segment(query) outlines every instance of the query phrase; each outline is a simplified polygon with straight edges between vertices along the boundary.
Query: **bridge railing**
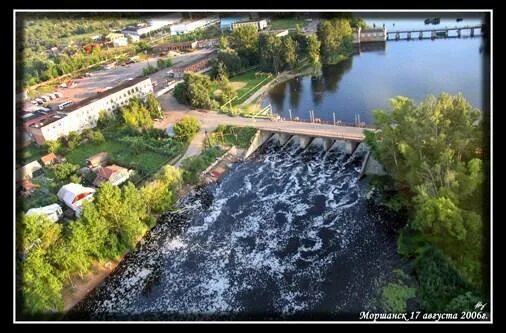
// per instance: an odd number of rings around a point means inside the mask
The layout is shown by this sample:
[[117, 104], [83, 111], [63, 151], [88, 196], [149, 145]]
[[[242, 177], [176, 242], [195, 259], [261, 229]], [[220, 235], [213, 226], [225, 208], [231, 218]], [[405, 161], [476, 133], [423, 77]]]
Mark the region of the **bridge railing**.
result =
[[338, 120], [335, 122], [331, 120], [315, 119], [315, 121], [312, 121], [308, 119], [293, 118], [291, 119], [283, 117], [280, 117], [279, 120], [284, 121], [290, 121], [307, 123], [324, 124], [329, 125], [333, 125], [337, 127], [340, 126], [352, 127], [376, 129], [376, 126], [372, 124], [366, 124], [365, 122], [353, 123], [349, 122], [345, 122]]

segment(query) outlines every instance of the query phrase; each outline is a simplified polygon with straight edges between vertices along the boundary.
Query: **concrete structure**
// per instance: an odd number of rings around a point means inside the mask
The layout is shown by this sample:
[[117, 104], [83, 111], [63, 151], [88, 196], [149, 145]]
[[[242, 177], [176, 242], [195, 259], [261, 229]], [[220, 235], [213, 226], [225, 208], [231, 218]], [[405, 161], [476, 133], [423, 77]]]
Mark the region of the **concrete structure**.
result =
[[92, 188], [87, 187], [83, 187], [81, 184], [70, 183], [61, 187], [57, 194], [58, 198], [65, 203], [68, 207], [72, 209], [78, 218], [80, 216], [82, 204], [86, 201], [91, 201], [96, 190]]
[[43, 173], [42, 167], [38, 161], [33, 161], [17, 169], [16, 176], [17, 181], [28, 180], [38, 176]]
[[180, 13], [173, 13], [166, 16], [149, 19], [146, 24], [139, 24], [136, 26], [130, 26], [122, 30], [122, 34], [123, 33], [132, 37], [138, 39], [145, 36], [168, 27], [181, 21], [182, 17]]
[[85, 129], [96, 127], [100, 111], [104, 111], [110, 114], [117, 108], [128, 104], [129, 100], [134, 97], [138, 97], [144, 99], [148, 94], [153, 93], [153, 88], [150, 78], [139, 77], [127, 81], [118, 86], [99, 93], [67, 108], [37, 123], [30, 125], [29, 129], [38, 144], [42, 144], [49, 140], [54, 140], [66, 135], [72, 131], [80, 132]]
[[356, 44], [372, 42], [385, 42], [387, 39], [387, 32], [386, 28], [363, 29], [360, 27], [353, 29], [353, 43]]
[[267, 28], [268, 24], [267, 20], [263, 19], [261, 20], [241, 21], [236, 22], [231, 24], [231, 29], [233, 30], [241, 26], [253, 26], [259, 31], [263, 30]]
[[96, 186], [100, 186], [104, 182], [109, 181], [113, 185], [119, 185], [129, 179], [129, 174], [128, 169], [118, 166], [113, 164], [105, 167], [99, 167], [96, 171], [96, 177], [93, 183]]
[[209, 17], [197, 20], [184, 22], [176, 24], [170, 26], [171, 35], [177, 35], [186, 34], [194, 31], [198, 29], [207, 27], [220, 22], [219, 18], [216, 16], [209, 16]]
[[201, 49], [206, 48], [213, 48], [218, 47], [219, 43], [219, 39], [217, 38], [213, 39], [209, 39], [197, 41], [197, 48]]
[[484, 25], [467, 26], [459, 27], [455, 27], [447, 28], [449, 27], [433, 28], [423, 29], [401, 30], [391, 31], [387, 32], [387, 40], [390, 41], [404, 40], [408, 40], [412, 39], [416, 37], [419, 39], [451, 38], [459, 38], [463, 37], [462, 31], [467, 31], [469, 37], [474, 37], [476, 32], [477, 31], [481, 32], [480, 36], [483, 36], [485, 31], [487, 31], [487, 26], [483, 24]]
[[30, 215], [42, 215], [48, 217], [52, 222], [56, 222], [63, 216], [63, 212], [61, 206], [56, 203], [54, 204], [42, 207], [29, 209], [26, 214], [27, 216]]

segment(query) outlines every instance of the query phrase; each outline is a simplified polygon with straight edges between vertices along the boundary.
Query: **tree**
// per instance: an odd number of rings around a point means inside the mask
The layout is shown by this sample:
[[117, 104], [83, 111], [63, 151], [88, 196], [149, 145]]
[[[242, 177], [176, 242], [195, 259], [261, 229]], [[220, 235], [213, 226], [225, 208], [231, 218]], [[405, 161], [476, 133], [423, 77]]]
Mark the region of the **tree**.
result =
[[317, 35], [321, 43], [321, 55], [324, 63], [332, 63], [336, 62], [341, 54], [347, 51], [345, 47], [347, 44], [346, 42], [352, 38], [352, 31], [349, 19], [343, 18], [335, 18], [328, 20], [321, 20], [318, 26]]
[[120, 111], [122, 115], [124, 121], [128, 128], [140, 131], [153, 127], [153, 121], [150, 114], [148, 110], [142, 103], [139, 99], [133, 98], [128, 105], [121, 108]]
[[281, 60], [282, 44], [280, 39], [273, 33], [267, 33], [261, 35], [259, 39], [259, 47], [260, 61], [260, 65], [263, 70], [276, 73], [279, 71], [281, 64]]
[[258, 46], [259, 34], [255, 26], [245, 25], [247, 26], [240, 26], [234, 29], [231, 35], [231, 44], [232, 48], [236, 50], [239, 56], [243, 59], [250, 65], [258, 62]]
[[182, 175], [181, 170], [173, 166], [167, 165], [162, 170], [160, 177], [144, 186], [141, 190], [142, 196], [147, 203], [148, 211], [149, 212], [161, 213], [170, 209], [173, 205], [176, 199], [176, 194], [182, 183]]
[[224, 68], [228, 75], [232, 76], [237, 73], [241, 71], [244, 67], [241, 58], [235, 50], [231, 49], [227, 49], [218, 51], [217, 59], [217, 63], [215, 64], [222, 63]]
[[307, 55], [312, 66], [313, 66], [314, 72], [317, 72], [321, 64], [320, 59], [320, 46], [321, 44], [317, 37], [313, 35], [311, 35], [307, 37]]
[[281, 53], [283, 61], [284, 67], [289, 67], [287, 68], [293, 69], [297, 63], [298, 58], [297, 57], [297, 48], [298, 48], [297, 44], [292, 37], [288, 35], [289, 36], [285, 36], [282, 40], [282, 46]]
[[51, 141], [53, 140], [49, 140], [45, 142], [45, 144], [49, 153], [57, 153], [60, 151], [61, 147], [61, 142], [57, 140]]
[[[396, 189], [405, 197], [411, 212], [407, 229], [420, 233], [425, 241], [433, 245], [443, 253], [466, 280], [478, 288], [482, 283], [483, 227], [482, 211], [484, 175], [483, 162], [480, 157], [481, 133], [481, 112], [473, 108], [461, 95], [453, 96], [443, 93], [437, 97], [431, 96], [418, 104], [404, 96], [391, 100], [392, 109], [387, 111], [374, 111], [375, 124], [381, 130], [374, 132], [366, 132], [366, 143], [394, 180]], [[405, 238], [402, 243], [410, 243]]]
[[60, 164], [56, 164], [50, 167], [50, 168], [53, 173], [56, 180], [60, 182], [64, 182], [65, 181], [80, 168], [80, 167], [69, 162], [65, 162]]
[[191, 141], [193, 137], [197, 134], [200, 129], [200, 125], [199, 121], [195, 118], [191, 116], [186, 116], [174, 124], [174, 132], [176, 136], [180, 141], [187, 142]]
[[211, 98], [212, 93], [211, 88], [212, 87], [210, 78], [206, 75], [194, 73], [184, 73], [184, 81], [175, 87], [174, 95], [178, 101], [178, 102], [188, 104], [195, 108], [202, 108], [211, 109], [217, 107], [216, 102]]
[[227, 37], [225, 36], [221, 36], [219, 40], [219, 48], [220, 50], [224, 50], [229, 48], [229, 42]]
[[154, 95], [152, 93], [147, 96], [146, 101], [146, 107], [148, 110], [152, 119], [156, 119], [161, 118], [163, 117], [163, 113], [162, 108], [159, 102]]

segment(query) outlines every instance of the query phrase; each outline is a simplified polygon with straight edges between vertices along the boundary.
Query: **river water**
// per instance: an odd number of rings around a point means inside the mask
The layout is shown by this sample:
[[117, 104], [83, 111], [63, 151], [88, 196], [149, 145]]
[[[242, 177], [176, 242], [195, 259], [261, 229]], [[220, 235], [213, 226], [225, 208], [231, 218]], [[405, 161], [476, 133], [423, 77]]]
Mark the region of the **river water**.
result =
[[[389, 98], [401, 95], [420, 101], [429, 94], [438, 94], [444, 91], [453, 94], [461, 93], [475, 108], [486, 109], [489, 97], [485, 88], [488, 76], [487, 66], [489, 58], [485, 51], [485, 41], [482, 37], [468, 38], [469, 31], [463, 31], [460, 39], [454, 38], [430, 40], [390, 41], [384, 43], [362, 46], [360, 53], [336, 65], [323, 66], [321, 77], [302, 76], [282, 83], [271, 89], [262, 102], [263, 107], [271, 103], [274, 112], [285, 118], [291, 118], [309, 119], [309, 111], [314, 110], [314, 117], [333, 122], [334, 113], [337, 120], [353, 124], [357, 115], [367, 123], [372, 123], [372, 110], [389, 108]], [[480, 25], [485, 22], [483, 15], [470, 14], [464, 15], [457, 14], [442, 16], [439, 25], [424, 25], [425, 18], [437, 16], [433, 14], [414, 15], [410, 19], [370, 14], [364, 16], [368, 25], [379, 27], [385, 25], [387, 31]], [[456, 17], [464, 17], [462, 21], [456, 23]]]
[[375, 308], [378, 287], [400, 263], [396, 250], [393, 220], [369, 204], [365, 197], [368, 186], [357, 178], [364, 153], [361, 145], [351, 157], [342, 153], [338, 146], [325, 155], [317, 141], [304, 153], [295, 142], [282, 149], [274, 138], [254, 159], [234, 165], [218, 184], [211, 185], [184, 199], [179, 213], [165, 215], [139, 248], [125, 259], [118, 271], [76, 308], [72, 317], [83, 319], [268, 319], [358, 319], [358, 312]]

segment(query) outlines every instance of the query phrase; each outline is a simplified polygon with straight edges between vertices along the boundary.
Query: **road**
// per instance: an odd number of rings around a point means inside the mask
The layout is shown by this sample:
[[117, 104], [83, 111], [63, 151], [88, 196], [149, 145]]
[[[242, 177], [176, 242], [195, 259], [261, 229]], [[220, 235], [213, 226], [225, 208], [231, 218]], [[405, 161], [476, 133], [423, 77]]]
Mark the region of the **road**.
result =
[[[63, 93], [64, 97], [57, 99], [54, 104], [58, 104], [65, 100], [70, 100], [76, 103], [81, 100], [93, 96], [96, 92], [109, 87], [114, 87], [126, 81], [127, 79], [139, 76], [143, 74], [143, 69], [149, 65], [155, 66], [159, 57], [154, 57], [147, 60], [123, 66], [118, 66], [112, 69], [104, 69], [91, 72], [92, 77], [85, 77], [76, 80], [77, 86], [70, 88], [60, 88], [56, 91]], [[173, 66], [179, 66], [195, 62], [199, 59], [207, 56], [213, 50], [209, 49], [203, 49], [188, 53], [179, 55], [172, 58], [173, 62]], [[166, 76], [166, 72], [171, 68], [166, 68], [149, 76], [152, 81], [157, 81], [161, 82]], [[162, 88], [162, 85], [158, 85], [155, 90]]]
[[154, 124], [155, 128], [165, 129], [187, 115], [196, 117], [201, 122], [201, 130], [193, 140], [183, 157], [179, 160], [176, 166], [180, 166], [182, 161], [186, 158], [200, 154], [202, 150], [206, 132], [210, 133], [215, 130], [217, 126], [221, 124], [239, 126], [249, 126], [268, 131], [279, 132], [302, 135], [335, 138], [348, 139], [358, 141], [362, 141], [364, 137], [364, 128], [345, 126], [336, 126], [332, 125], [290, 121], [273, 121], [269, 119], [258, 119], [238, 117], [233, 117], [215, 112], [192, 110], [185, 106], [179, 104], [171, 94], [165, 94], [158, 98], [164, 110], [170, 110], [165, 112], [164, 118], [160, 121]]

